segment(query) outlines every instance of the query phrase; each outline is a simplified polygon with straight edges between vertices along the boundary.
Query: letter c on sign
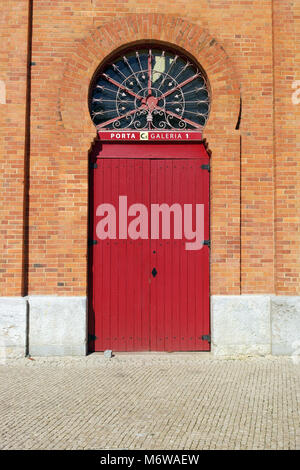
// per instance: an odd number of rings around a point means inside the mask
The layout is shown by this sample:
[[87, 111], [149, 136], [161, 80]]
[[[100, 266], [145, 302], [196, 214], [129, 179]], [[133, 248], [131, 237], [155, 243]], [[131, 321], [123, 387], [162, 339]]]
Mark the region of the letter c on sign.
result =
[[148, 132], [140, 132], [140, 140], [148, 140]]

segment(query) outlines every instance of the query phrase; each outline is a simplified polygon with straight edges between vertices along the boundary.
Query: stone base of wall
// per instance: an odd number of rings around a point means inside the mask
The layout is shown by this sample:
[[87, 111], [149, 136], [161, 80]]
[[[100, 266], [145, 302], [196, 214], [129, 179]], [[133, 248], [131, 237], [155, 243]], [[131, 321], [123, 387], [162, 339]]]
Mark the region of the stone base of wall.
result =
[[21, 297], [0, 297], [0, 364], [7, 358], [25, 356], [26, 352], [27, 324], [27, 302], [25, 298]]
[[270, 320], [271, 316], [270, 307], [271, 303], [270, 296], [266, 295], [251, 295], [233, 296], [229, 295], [227, 296], [212, 296], [211, 301], [211, 322], [212, 352], [217, 355], [248, 354], [271, 354], [271, 324]]
[[263, 355], [267, 354], [280, 355], [289, 355], [300, 354], [300, 296], [251, 295], [231, 296], [216, 296], [211, 297], [211, 324], [212, 352], [216, 355]]
[[86, 297], [36, 296], [28, 296], [29, 312], [29, 354], [33, 356], [79, 356], [87, 354], [87, 318]]
[[272, 354], [277, 355], [293, 355], [297, 354], [300, 355], [300, 296], [273, 296], [271, 303], [271, 323], [272, 345]]
[[[300, 351], [300, 296], [249, 295], [233, 296], [211, 296], [211, 341], [212, 355], [299, 355]], [[87, 354], [87, 302], [85, 297], [31, 296], [26, 298], [12, 297], [0, 297], [0, 363], [7, 358], [12, 357], [25, 356], [26, 352], [33, 356], [81, 356]]]

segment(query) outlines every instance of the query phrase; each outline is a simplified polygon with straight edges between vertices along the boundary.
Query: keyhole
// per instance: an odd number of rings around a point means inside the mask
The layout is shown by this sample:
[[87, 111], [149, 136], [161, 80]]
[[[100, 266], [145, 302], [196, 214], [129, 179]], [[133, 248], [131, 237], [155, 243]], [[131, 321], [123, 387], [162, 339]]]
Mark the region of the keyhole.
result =
[[157, 271], [155, 267], [154, 267], [152, 271], [153, 278], [154, 277], [157, 275]]

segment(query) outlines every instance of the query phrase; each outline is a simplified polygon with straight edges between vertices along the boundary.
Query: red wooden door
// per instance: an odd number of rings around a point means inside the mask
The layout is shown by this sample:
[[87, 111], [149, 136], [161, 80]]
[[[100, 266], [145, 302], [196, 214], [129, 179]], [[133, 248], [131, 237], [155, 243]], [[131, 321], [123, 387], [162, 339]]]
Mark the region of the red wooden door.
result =
[[[150, 200], [150, 160], [122, 159], [103, 159], [98, 162], [98, 167], [94, 172], [94, 217], [96, 218], [93, 229], [93, 238], [98, 243], [92, 247], [93, 253], [92, 263], [93, 279], [92, 331], [95, 338], [92, 342], [92, 347], [97, 351], [108, 349], [119, 351], [140, 351], [149, 349], [149, 324], [150, 296], [149, 287], [150, 253], [149, 240], [133, 240], [129, 238], [97, 240], [96, 231], [98, 219], [96, 212], [98, 206], [103, 203], [111, 203], [117, 208], [119, 204], [119, 195], [126, 195], [128, 207], [132, 204], [139, 202], [149, 206]], [[116, 231], [119, 235], [120, 223], [117, 215], [116, 220]]]
[[[178, 351], [209, 350], [209, 344], [207, 340], [203, 340], [201, 336], [209, 334], [209, 246], [204, 246], [199, 250], [186, 250], [187, 239], [176, 239], [172, 236], [168, 239], [162, 239], [162, 232], [158, 240], [151, 239], [151, 267], [156, 267], [157, 275], [151, 280], [150, 311], [150, 349], [160, 351]], [[204, 204], [204, 239], [209, 240], [209, 176], [208, 171], [202, 169], [203, 159], [183, 159], [181, 160], [151, 160], [151, 203], [166, 203], [170, 206], [175, 203], [179, 204], [182, 209], [182, 222], [184, 222], [184, 205], [191, 204], [193, 208], [193, 220], [195, 224], [195, 204]], [[174, 230], [174, 218], [172, 218], [171, 235]], [[184, 235], [184, 223], [181, 231]]]
[[[162, 159], [163, 151], [156, 152], [157, 158], [146, 158], [134, 158], [134, 151], [129, 158], [111, 158], [112, 146], [108, 152], [108, 158], [98, 159], [98, 168], [93, 171], [90, 207], [92, 218], [90, 237], [98, 242], [91, 247], [90, 274], [90, 313], [89, 318], [90, 350], [101, 351], [108, 349], [119, 351], [174, 351], [209, 350], [209, 341], [202, 336], [209, 335], [209, 246], [204, 246], [199, 250], [186, 250], [186, 243], [190, 241], [184, 238], [184, 204], [192, 204], [195, 212], [195, 204], [204, 204], [205, 227], [204, 239], [209, 240], [209, 172], [201, 166], [208, 163], [208, 157], [187, 159], [175, 158]], [[127, 208], [138, 202], [148, 208], [148, 239], [132, 239], [128, 236], [120, 239], [119, 198], [122, 194], [127, 196]], [[151, 204], [164, 204], [171, 205], [175, 203], [182, 207], [182, 239], [174, 239], [174, 220], [171, 216], [170, 238], [164, 240], [160, 229], [159, 239], [151, 239]], [[97, 240], [96, 228], [100, 217], [96, 215], [97, 207], [104, 203], [112, 204], [116, 209], [116, 239]]]

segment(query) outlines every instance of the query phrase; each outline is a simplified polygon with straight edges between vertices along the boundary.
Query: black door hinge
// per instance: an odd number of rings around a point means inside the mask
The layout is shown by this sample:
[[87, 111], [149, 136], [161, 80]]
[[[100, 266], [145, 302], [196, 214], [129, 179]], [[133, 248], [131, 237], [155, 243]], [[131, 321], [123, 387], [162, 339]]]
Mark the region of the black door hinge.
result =
[[88, 246], [92, 246], [97, 244], [99, 242], [97, 240], [89, 239], [88, 242]]
[[90, 169], [94, 169], [98, 168], [97, 162], [91, 162], [90, 161], [89, 166]]
[[203, 164], [202, 166], [201, 164], [201, 168], [204, 170], [208, 170], [206, 171], [210, 172], [210, 165], [208, 164]]
[[88, 334], [88, 339], [89, 341], [93, 341], [97, 340], [97, 337], [93, 334]]
[[203, 245], [207, 245], [210, 249], [211, 243], [210, 245], [210, 240], [204, 240], [203, 243]]
[[202, 340], [207, 341], [210, 343], [211, 341], [211, 336], [209, 335], [202, 335]]

